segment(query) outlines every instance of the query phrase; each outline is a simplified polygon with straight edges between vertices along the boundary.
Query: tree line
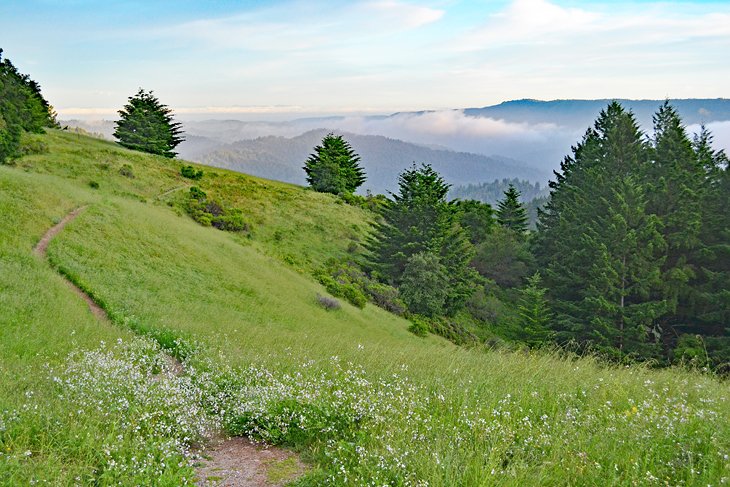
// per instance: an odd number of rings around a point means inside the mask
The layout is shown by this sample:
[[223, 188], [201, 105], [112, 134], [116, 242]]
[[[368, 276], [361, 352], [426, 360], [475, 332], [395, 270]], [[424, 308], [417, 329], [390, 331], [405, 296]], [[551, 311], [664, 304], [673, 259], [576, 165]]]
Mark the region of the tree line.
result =
[[[410, 318], [430, 318], [430, 329], [465, 327], [484, 337], [491, 334], [532, 347], [557, 343], [570, 348], [589, 349], [615, 360], [648, 360], [663, 364], [686, 361], [719, 367], [730, 362], [730, 240], [728, 159], [724, 152], [712, 148], [712, 135], [704, 128], [691, 139], [676, 110], [667, 102], [656, 111], [652, 136], [642, 133], [632, 113], [614, 101], [604, 109], [557, 171], [535, 232], [528, 230], [526, 209], [515, 186], [508, 186], [496, 208], [474, 200], [447, 200], [449, 185], [428, 165], [415, 166], [400, 174], [398, 192], [379, 199], [379, 220], [358, 264], [373, 279], [394, 287]], [[358, 170], [358, 184], [346, 186], [347, 174], [359, 160], [342, 138], [329, 134], [304, 166], [312, 188], [347, 195], [349, 201], [369, 200], [351, 194], [366, 176]], [[327, 151], [334, 137], [342, 162], [338, 173]], [[321, 187], [316, 173], [318, 163], [327, 168], [327, 189]], [[333, 174], [343, 178], [339, 186], [330, 183]]]
[[23, 155], [22, 136], [26, 133], [42, 133], [45, 128], [57, 126], [56, 117], [54, 110], [41, 93], [41, 86], [26, 74], [21, 73], [8, 58], [3, 59], [3, 49], [0, 48], [0, 165]]

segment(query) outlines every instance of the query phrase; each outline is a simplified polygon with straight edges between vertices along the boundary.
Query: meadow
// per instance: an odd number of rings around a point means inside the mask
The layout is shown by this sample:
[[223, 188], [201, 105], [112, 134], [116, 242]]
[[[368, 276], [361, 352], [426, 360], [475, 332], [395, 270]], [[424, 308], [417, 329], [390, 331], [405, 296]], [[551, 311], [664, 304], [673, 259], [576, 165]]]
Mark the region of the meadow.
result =
[[[0, 166], [0, 433], [0, 484], [179, 485], [194, 482], [196, 451], [213, 428], [296, 449], [310, 468], [297, 485], [722, 485], [730, 482], [730, 386], [707, 372], [674, 368], [655, 371], [645, 366], [609, 366], [591, 357], [567, 356], [556, 351], [510, 352], [481, 347], [461, 348], [435, 336], [420, 338], [408, 332], [408, 322], [368, 303], [362, 310], [343, 302], [337, 310], [323, 309], [316, 296], [327, 294], [310, 273], [329, 258], [347, 256], [363, 241], [373, 216], [332, 196], [205, 166], [202, 180], [195, 183], [180, 176], [180, 162], [131, 152], [104, 141], [56, 130], [39, 137], [49, 152], [23, 157], [12, 167]], [[241, 210], [250, 229], [232, 234], [197, 224], [180, 208], [192, 184]], [[50, 243], [47, 262], [31, 253], [44, 232], [70, 211], [82, 205], [87, 208]], [[59, 274], [70, 278], [108, 312], [112, 323], [96, 320]], [[174, 377], [164, 356], [169, 352], [185, 363], [185, 373]]]

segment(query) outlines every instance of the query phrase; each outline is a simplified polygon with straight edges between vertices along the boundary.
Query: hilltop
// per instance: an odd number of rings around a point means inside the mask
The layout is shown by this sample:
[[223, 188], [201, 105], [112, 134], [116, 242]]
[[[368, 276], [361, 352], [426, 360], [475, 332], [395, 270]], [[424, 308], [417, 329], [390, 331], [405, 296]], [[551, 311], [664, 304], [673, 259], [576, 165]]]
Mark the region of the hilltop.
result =
[[[593, 485], [659, 483], [705, 485], [730, 477], [730, 392], [727, 383], [705, 374], [679, 369], [652, 370], [644, 366], [608, 366], [590, 357], [570, 357], [548, 351], [528, 352], [459, 347], [434, 335], [421, 339], [408, 331], [409, 322], [368, 303], [361, 310], [342, 300], [338, 309], [324, 309], [317, 297], [328, 294], [311, 273], [329, 260], [354, 254], [366, 238], [375, 215], [334, 196], [208, 166], [193, 166], [205, 174], [195, 183], [179, 174], [182, 162], [129, 151], [110, 142], [51, 129], [44, 135], [31, 135], [36, 151], [0, 168], [0, 290], [0, 483], [13, 486], [45, 481], [57, 484], [147, 484], [178, 485], [194, 481], [189, 449], [212, 423], [228, 432], [295, 448], [310, 465], [299, 485]], [[227, 233], [195, 222], [183, 209], [192, 185], [241, 212], [246, 229]], [[86, 208], [50, 242], [47, 262], [31, 251], [46, 231], [79, 206]], [[77, 284], [109, 314], [112, 323], [100, 322], [65, 284], [63, 276]], [[182, 376], [165, 381], [146, 380], [166, 371], [163, 352], [179, 358], [186, 368]]]

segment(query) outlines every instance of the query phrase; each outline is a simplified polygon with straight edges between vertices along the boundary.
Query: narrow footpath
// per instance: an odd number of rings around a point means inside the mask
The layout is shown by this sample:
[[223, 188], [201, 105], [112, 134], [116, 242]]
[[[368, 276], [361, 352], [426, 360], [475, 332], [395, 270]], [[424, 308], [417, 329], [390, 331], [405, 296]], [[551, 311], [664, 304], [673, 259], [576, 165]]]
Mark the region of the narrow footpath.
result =
[[[247, 438], [237, 437], [228, 438], [218, 431], [214, 437], [208, 439], [206, 449], [198, 453], [203, 459], [198, 467], [196, 486], [250, 487], [277, 487], [282, 486], [300, 476], [304, 471], [304, 466], [293, 452], [276, 447], [257, 445]], [[46, 232], [34, 248], [34, 253], [43, 259], [47, 259], [47, 249], [52, 239], [69, 223], [82, 213], [87, 208], [83, 206], [72, 211]], [[69, 287], [86, 302], [93, 315], [103, 322], [111, 323], [109, 316], [89, 295], [64, 276], [62, 276]], [[182, 364], [173, 357], [167, 356], [178, 374], [185, 373]]]

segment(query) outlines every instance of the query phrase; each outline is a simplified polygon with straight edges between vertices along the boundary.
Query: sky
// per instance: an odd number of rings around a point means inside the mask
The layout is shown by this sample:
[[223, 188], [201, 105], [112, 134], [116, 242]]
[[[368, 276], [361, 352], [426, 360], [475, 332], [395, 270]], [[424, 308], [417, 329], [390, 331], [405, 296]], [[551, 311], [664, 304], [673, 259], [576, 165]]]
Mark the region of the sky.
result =
[[110, 118], [139, 87], [153, 92], [179, 116], [254, 119], [348, 113], [373, 114], [416, 110], [481, 107], [513, 99], [623, 98], [642, 99], [729, 97], [730, 1], [652, 2], [541, 0], [488, 1], [437, 0], [424, 2], [385, 0], [350, 2], [322, 1], [170, 1], [0, 0], [0, 46], [17, 67], [40, 83], [44, 94], [63, 118]]

